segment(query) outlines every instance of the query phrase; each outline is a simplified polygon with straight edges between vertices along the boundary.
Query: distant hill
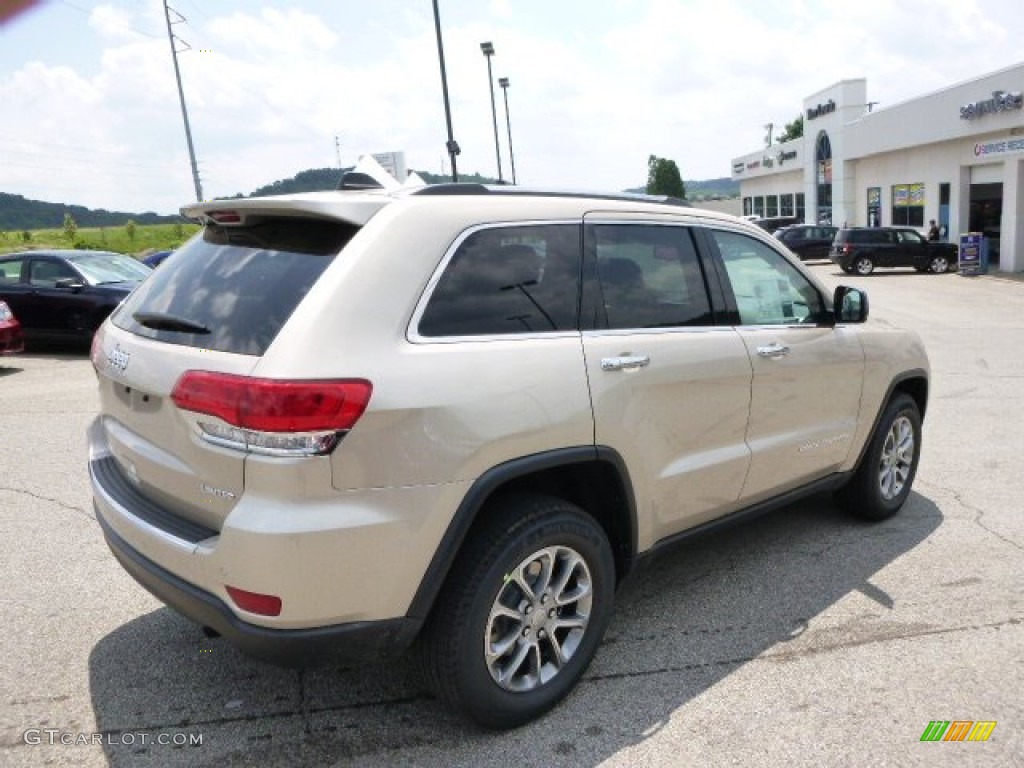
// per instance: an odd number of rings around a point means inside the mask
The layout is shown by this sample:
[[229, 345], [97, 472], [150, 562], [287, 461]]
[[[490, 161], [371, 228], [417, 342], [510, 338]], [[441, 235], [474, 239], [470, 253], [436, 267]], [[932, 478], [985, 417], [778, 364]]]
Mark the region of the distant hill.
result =
[[[179, 215], [162, 216], [153, 212], [135, 213], [108, 211], [104, 209], [90, 209], [82, 206], [31, 200], [18, 195], [0, 193], [0, 230], [14, 231], [61, 227], [65, 213], [71, 213], [79, 227], [108, 227], [120, 226], [130, 219], [140, 225], [173, 223], [183, 220]], [[289, 178], [278, 180], [260, 187], [248, 195], [236, 194], [234, 198], [291, 194], [336, 189], [341, 176], [350, 168], [324, 168], [304, 170]], [[702, 181], [685, 180], [687, 196], [690, 200], [731, 198], [739, 195], [739, 184], [727, 177]], [[459, 182], [487, 184], [497, 184], [495, 179], [475, 173], [470, 174], [462, 173]], [[445, 183], [451, 180], [448, 176], [417, 170], [418, 174], [429, 184]], [[642, 193], [646, 189], [642, 186], [624, 191]]]
[[[302, 171], [290, 178], [276, 181], [258, 188], [246, 197], [268, 196], [331, 190], [336, 189], [341, 177], [353, 167], [341, 168], [321, 168]], [[471, 174], [460, 174], [460, 182], [491, 184], [496, 183], [495, 179], [475, 173]], [[450, 177], [439, 175], [424, 171], [414, 171], [428, 184], [444, 183], [450, 181]]]
[[121, 226], [130, 219], [141, 225], [174, 223], [182, 220], [179, 215], [162, 216], [152, 212], [138, 213], [114, 212], [103, 209], [94, 210], [81, 206], [31, 200], [19, 195], [0, 193], [0, 230], [12, 231], [62, 227], [65, 213], [70, 213], [80, 227], [92, 227]]
[[[289, 194], [336, 189], [341, 176], [352, 167], [340, 169], [334, 168], [321, 168], [302, 171], [290, 178], [276, 181], [254, 190], [248, 197]], [[688, 199], [731, 198], [739, 195], [739, 183], [727, 177], [702, 181], [690, 180], [685, 182]], [[461, 183], [497, 184], [497, 180], [477, 173], [469, 174], [463, 173], [458, 177]], [[429, 184], [447, 183], [451, 177], [420, 170], [414, 170]], [[642, 187], [624, 190], [625, 192], [642, 193], [646, 190]], [[235, 197], [243, 197], [240, 193]]]
[[[691, 200], [710, 199], [725, 199], [739, 197], [739, 183], [728, 177], [707, 180], [685, 180], [684, 183], [687, 199]], [[641, 186], [624, 191], [635, 193], [644, 193], [647, 186]]]
[[269, 196], [331, 190], [336, 189], [342, 175], [352, 167], [343, 169], [333, 168], [321, 168], [302, 171], [290, 178], [276, 181], [260, 187], [252, 192], [247, 197]]

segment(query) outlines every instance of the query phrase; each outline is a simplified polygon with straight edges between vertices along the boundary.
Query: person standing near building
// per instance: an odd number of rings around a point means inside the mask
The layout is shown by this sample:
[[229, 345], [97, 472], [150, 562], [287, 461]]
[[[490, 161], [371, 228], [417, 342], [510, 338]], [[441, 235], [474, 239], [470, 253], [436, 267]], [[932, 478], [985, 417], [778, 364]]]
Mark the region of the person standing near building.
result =
[[940, 240], [940, 230], [935, 220], [930, 220], [930, 226], [927, 235], [927, 240], [932, 241], [936, 241]]

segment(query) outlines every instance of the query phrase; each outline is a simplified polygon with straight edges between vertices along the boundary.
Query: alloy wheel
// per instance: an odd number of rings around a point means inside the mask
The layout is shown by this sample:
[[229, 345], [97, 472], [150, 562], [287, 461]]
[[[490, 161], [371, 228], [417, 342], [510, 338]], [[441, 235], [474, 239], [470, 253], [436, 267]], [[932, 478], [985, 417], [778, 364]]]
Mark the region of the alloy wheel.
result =
[[491, 607], [483, 639], [486, 664], [492, 678], [500, 687], [513, 692], [530, 691], [548, 682], [560, 672], [578, 650], [588, 627], [594, 594], [591, 574], [583, 557], [570, 547], [552, 546], [537, 551], [523, 560], [508, 574]]
[[901, 415], [893, 421], [886, 436], [882, 449], [878, 475], [879, 487], [882, 497], [888, 501], [895, 500], [902, 492], [912, 469], [915, 453], [915, 442], [913, 426], [909, 418]]

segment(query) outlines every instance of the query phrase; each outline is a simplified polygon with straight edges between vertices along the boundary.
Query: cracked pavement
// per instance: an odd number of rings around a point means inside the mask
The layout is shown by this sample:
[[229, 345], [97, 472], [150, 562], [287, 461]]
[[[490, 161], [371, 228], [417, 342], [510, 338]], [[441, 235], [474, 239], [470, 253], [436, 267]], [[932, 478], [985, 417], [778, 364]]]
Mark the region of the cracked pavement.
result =
[[[0, 360], [0, 532], [4, 536], [0, 630], [0, 764], [7, 766], [288, 766], [580, 766], [819, 765], [1024, 766], [1024, 499], [1024, 281], [894, 272], [853, 279], [822, 263], [811, 268], [831, 286], [843, 281], [869, 291], [873, 317], [921, 332], [933, 363], [933, 390], [924, 426], [923, 458], [912, 497], [899, 516], [876, 526], [848, 519], [824, 495], [680, 546], [648, 566], [621, 590], [607, 638], [581, 685], [562, 706], [538, 722], [510, 733], [487, 733], [464, 723], [424, 692], [411, 661], [355, 668], [280, 669], [249, 660], [163, 607], [133, 582], [109, 555], [93, 517], [86, 476], [84, 432], [96, 409], [94, 378], [85, 352], [55, 350]], [[994, 720], [999, 723], [986, 743], [920, 743], [920, 735], [935, 720]], [[27, 729], [99, 736], [99, 745], [25, 744]], [[202, 735], [201, 746], [163, 745], [156, 739]]]

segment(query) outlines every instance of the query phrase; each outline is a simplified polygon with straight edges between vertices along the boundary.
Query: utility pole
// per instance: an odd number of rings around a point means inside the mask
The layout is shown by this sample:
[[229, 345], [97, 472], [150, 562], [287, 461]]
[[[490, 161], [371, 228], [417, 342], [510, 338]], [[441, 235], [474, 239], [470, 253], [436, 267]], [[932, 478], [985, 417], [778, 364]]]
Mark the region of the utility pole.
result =
[[342, 167], [340, 149], [340, 138], [337, 134], [335, 137], [335, 144], [337, 161], [339, 170]]
[[175, 10], [169, 8], [166, 0], [164, 0], [165, 16], [178, 90], [194, 184], [197, 202], [203, 202], [203, 194], [190, 129], [185, 100], [183, 92], [177, 56], [178, 52], [175, 41], [182, 43], [187, 51], [191, 48], [187, 43], [173, 34], [170, 13], [173, 11], [177, 17], [176, 23], [185, 22], [185, 17]]
[[448, 90], [440, 19], [438, 5], [438, 0], [433, 0], [433, 10], [442, 88], [444, 107], [447, 129], [447, 137], [446, 148], [450, 157], [452, 181], [458, 183], [457, 157], [460, 153], [460, 148], [453, 136], [453, 132]]

